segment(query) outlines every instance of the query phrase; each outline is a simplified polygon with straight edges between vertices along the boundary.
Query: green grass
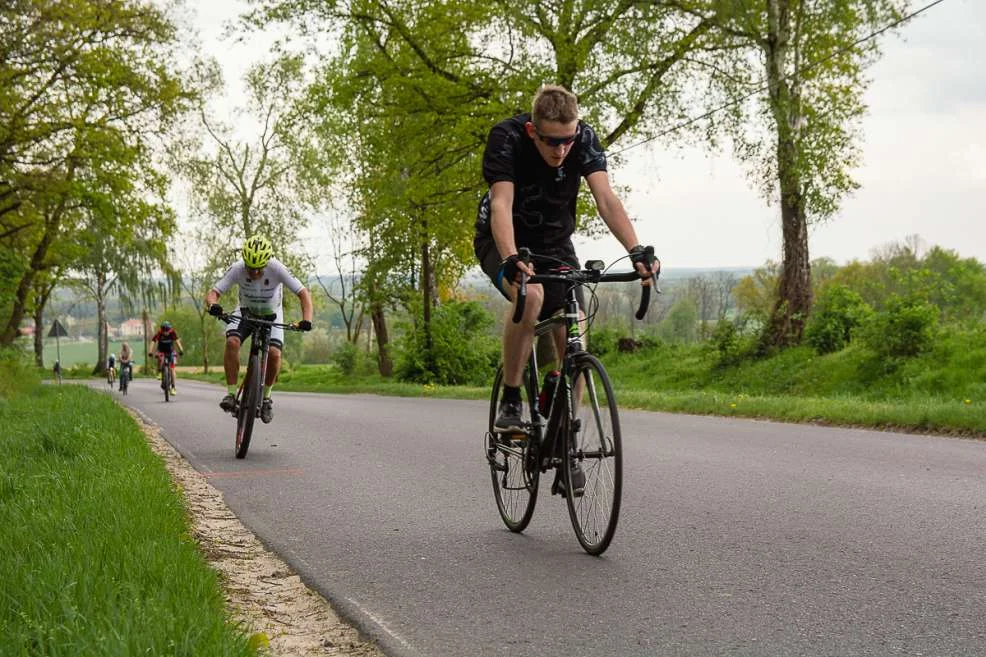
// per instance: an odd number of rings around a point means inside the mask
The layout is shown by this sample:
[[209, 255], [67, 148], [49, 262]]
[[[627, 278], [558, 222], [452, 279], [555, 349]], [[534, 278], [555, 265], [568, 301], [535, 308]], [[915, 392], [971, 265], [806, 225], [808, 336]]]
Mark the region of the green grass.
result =
[[79, 386], [36, 386], [31, 390], [0, 399], [0, 602], [1, 654], [61, 656], [96, 655], [104, 656], [157, 655], [219, 656], [252, 654], [242, 633], [228, 622], [217, 574], [207, 566], [188, 532], [186, 513], [163, 464], [150, 450], [135, 421], [108, 397]]
[[[986, 437], [986, 326], [943, 330], [932, 350], [917, 357], [890, 362], [876, 362], [864, 348], [853, 345], [837, 353], [820, 356], [808, 347], [789, 348], [770, 358], [747, 360], [730, 367], [717, 366], [715, 352], [707, 345], [679, 345], [660, 343], [633, 353], [609, 353], [602, 355], [623, 406], [649, 410], [750, 417]], [[483, 399], [490, 395], [486, 387], [434, 386], [397, 382], [369, 374], [344, 375], [332, 365], [309, 365], [285, 369], [276, 388], [281, 390]], [[185, 373], [181, 376], [222, 383], [221, 369], [207, 377]]]

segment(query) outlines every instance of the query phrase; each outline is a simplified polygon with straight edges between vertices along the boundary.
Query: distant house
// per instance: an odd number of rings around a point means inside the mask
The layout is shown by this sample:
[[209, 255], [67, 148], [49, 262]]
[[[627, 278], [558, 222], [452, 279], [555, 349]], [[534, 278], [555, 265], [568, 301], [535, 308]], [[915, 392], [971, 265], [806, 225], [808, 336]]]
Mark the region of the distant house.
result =
[[129, 319], [120, 324], [118, 333], [122, 337], [130, 337], [142, 335], [142, 322], [138, 319]]

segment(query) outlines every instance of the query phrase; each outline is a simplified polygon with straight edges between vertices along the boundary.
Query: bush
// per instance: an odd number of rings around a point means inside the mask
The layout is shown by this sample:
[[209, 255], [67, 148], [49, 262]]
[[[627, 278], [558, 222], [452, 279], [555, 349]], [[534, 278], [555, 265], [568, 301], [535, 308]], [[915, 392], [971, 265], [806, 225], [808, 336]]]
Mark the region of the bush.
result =
[[491, 382], [500, 354], [499, 340], [490, 334], [490, 328], [493, 324], [493, 316], [477, 302], [463, 302], [451, 301], [436, 307], [433, 312], [431, 323], [431, 345], [429, 349], [427, 334], [419, 327], [404, 325], [404, 334], [396, 343], [396, 374], [400, 380], [422, 383], [431, 383], [449, 385], [485, 385]]
[[738, 364], [749, 356], [753, 342], [748, 338], [744, 338], [734, 323], [723, 318], [717, 324], [711, 336], [710, 343], [712, 349], [716, 355], [716, 365], [720, 367], [732, 366]]
[[939, 312], [937, 308], [923, 300], [892, 295], [887, 299], [886, 310], [875, 314], [864, 325], [861, 333], [865, 346], [879, 358], [897, 359], [915, 356], [928, 350], [933, 346], [936, 333]]
[[34, 366], [30, 355], [17, 347], [0, 350], [0, 399], [8, 399], [17, 394], [21, 394], [33, 386], [37, 385], [40, 380], [37, 370]]
[[863, 300], [861, 296], [844, 285], [835, 283], [827, 286], [820, 292], [805, 330], [805, 341], [820, 354], [825, 354], [839, 351], [849, 344], [854, 331], [874, 314], [872, 308]]
[[332, 363], [344, 374], [351, 375], [356, 371], [360, 361], [360, 349], [355, 345], [347, 341], [343, 341], [332, 350], [330, 358]]

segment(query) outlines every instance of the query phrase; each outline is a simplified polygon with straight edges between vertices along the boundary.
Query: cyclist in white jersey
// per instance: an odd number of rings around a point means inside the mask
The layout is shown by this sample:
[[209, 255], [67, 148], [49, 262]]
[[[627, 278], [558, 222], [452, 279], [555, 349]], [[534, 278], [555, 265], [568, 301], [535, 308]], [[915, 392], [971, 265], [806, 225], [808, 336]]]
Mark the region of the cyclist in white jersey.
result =
[[[211, 315], [220, 316], [224, 311], [218, 303], [219, 298], [234, 285], [239, 285], [239, 308], [245, 308], [254, 314], [274, 316], [274, 321], [283, 323], [282, 290], [285, 285], [300, 299], [303, 319], [296, 325], [300, 330], [310, 331], [313, 309], [310, 293], [273, 254], [272, 245], [264, 236], [251, 236], [242, 247], [242, 260], [232, 265], [208, 293], [205, 300]], [[242, 341], [249, 333], [249, 321], [237, 321], [229, 324], [226, 333], [227, 340], [224, 355], [224, 367], [227, 384], [227, 393], [220, 403], [222, 410], [229, 412], [234, 409], [239, 367], [239, 351]], [[271, 392], [280, 368], [283, 343], [283, 328], [271, 329], [270, 347], [261, 413], [262, 422], [269, 423], [273, 417]]]

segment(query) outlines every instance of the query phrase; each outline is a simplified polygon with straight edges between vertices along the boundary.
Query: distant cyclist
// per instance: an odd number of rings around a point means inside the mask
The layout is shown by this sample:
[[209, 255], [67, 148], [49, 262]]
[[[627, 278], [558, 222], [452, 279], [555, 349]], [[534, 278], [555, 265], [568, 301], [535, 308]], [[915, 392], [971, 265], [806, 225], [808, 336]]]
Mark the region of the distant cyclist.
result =
[[[286, 285], [300, 300], [303, 319], [296, 325], [300, 330], [310, 331], [313, 309], [310, 292], [280, 261], [273, 257], [273, 247], [267, 238], [255, 235], [247, 239], [242, 248], [242, 259], [231, 266], [224, 275], [206, 295], [205, 301], [211, 315], [219, 317], [224, 309], [217, 303], [220, 297], [234, 285], [239, 286], [239, 306], [256, 315], [273, 315], [276, 322], [283, 323], [282, 288]], [[239, 368], [239, 351], [242, 342], [250, 332], [250, 320], [236, 321], [229, 324], [226, 334], [227, 338], [224, 354], [224, 367], [227, 384], [227, 393], [220, 402], [220, 407], [227, 412], [234, 410]], [[284, 333], [282, 328], [274, 327], [271, 331], [269, 357], [261, 409], [261, 420], [265, 423], [271, 422], [273, 415], [271, 393], [280, 368]]]
[[115, 381], [116, 373], [116, 357], [114, 353], [111, 353], [107, 360], [107, 373], [108, 381], [111, 385]]
[[119, 389], [122, 391], [123, 382], [122, 381], [122, 375], [125, 369], [127, 371], [128, 379], [132, 380], [133, 376], [132, 365], [133, 354], [128, 342], [124, 341], [121, 346], [121, 351], [119, 357], [119, 364], [121, 377]]
[[157, 356], [159, 364], [163, 361], [168, 363], [171, 371], [171, 378], [172, 386], [170, 392], [171, 395], [176, 395], [175, 380], [176, 382], [175, 369], [177, 361], [177, 355], [183, 354], [183, 347], [177, 333], [170, 322], [166, 320], [163, 321], [159, 330], [151, 340], [156, 346], [155, 352], [150, 354], [153, 357]]

